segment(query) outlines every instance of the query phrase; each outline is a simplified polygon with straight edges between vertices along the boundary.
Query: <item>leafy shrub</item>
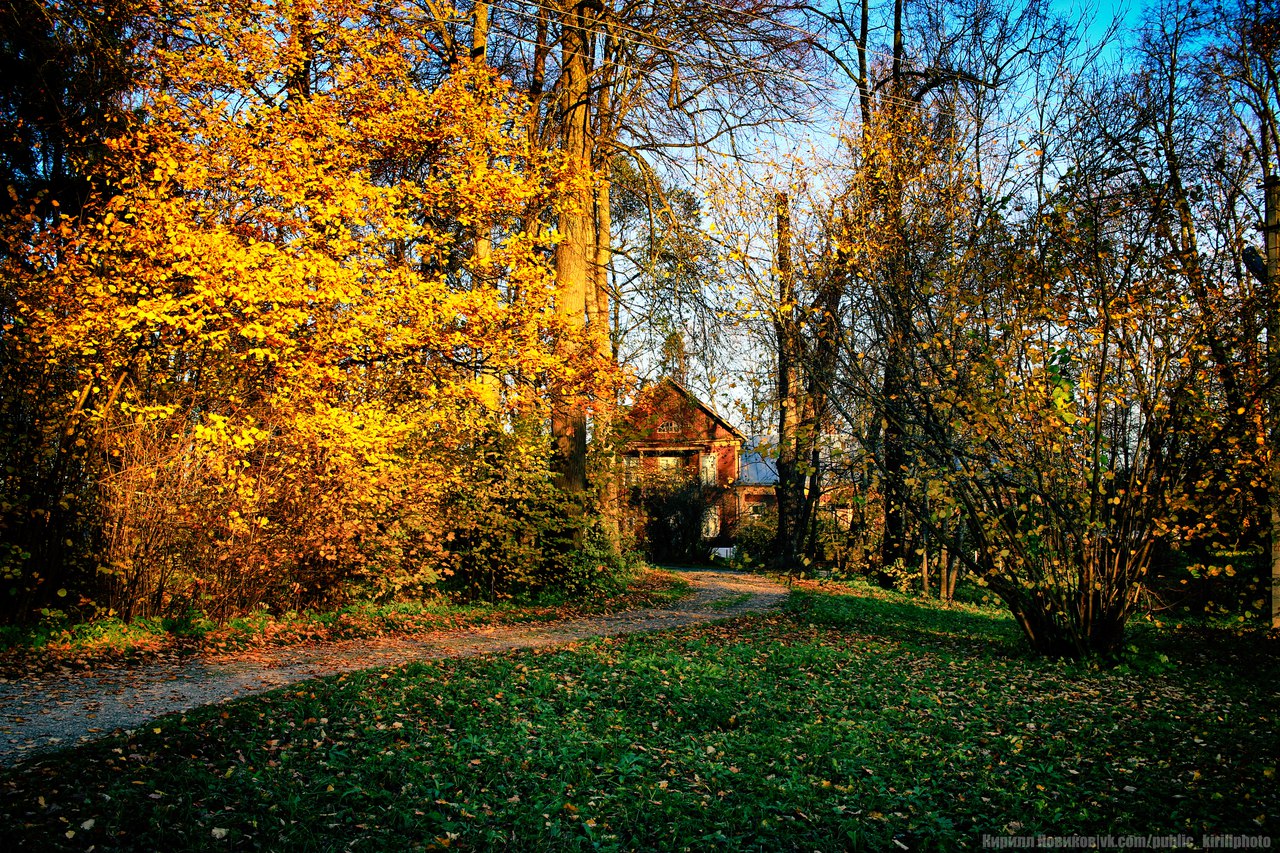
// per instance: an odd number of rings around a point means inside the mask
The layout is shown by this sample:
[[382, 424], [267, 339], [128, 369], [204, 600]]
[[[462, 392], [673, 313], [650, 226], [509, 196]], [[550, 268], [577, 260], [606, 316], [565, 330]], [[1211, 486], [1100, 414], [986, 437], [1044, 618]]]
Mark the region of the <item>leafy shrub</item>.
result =
[[624, 558], [589, 510], [556, 486], [545, 452], [548, 440], [540, 428], [522, 431], [492, 433], [476, 442], [459, 468], [463, 473], [446, 492], [437, 517], [440, 525], [435, 549], [428, 544], [424, 550], [435, 552], [435, 566], [446, 587], [468, 598], [501, 599], [521, 593], [554, 591], [571, 595], [616, 587], [635, 562]]
[[766, 563], [772, 551], [777, 528], [777, 519], [776, 510], [768, 508], [759, 514], [745, 516], [738, 525], [735, 542], [736, 547], [735, 562], [743, 566], [758, 566]]
[[709, 555], [703, 540], [703, 521], [710, 507], [718, 503], [723, 490], [704, 486], [698, 478], [681, 473], [655, 471], [644, 473], [632, 490], [631, 503], [633, 510], [639, 514], [644, 551], [650, 560], [662, 563], [704, 562]]
[[[358, 590], [389, 597], [422, 589], [446, 569], [491, 595], [518, 585], [555, 583], [583, 533], [539, 466], [503, 473], [482, 446], [524, 416], [541, 422], [554, 395], [604, 397], [615, 373], [610, 359], [575, 344], [580, 333], [556, 315], [548, 261], [551, 231], [529, 224], [569, 195], [569, 176], [520, 129], [525, 113], [509, 86], [480, 64], [459, 69], [441, 84], [422, 85], [413, 24], [359, 1], [340, 15], [287, 13], [200, 2], [157, 24], [136, 51], [128, 122], [111, 124], [110, 137], [87, 141], [83, 208], [78, 216], [12, 204], [0, 213], [3, 330], [0, 339], [0, 621], [34, 623], [43, 607], [130, 620], [180, 617], [192, 607], [220, 622], [262, 606], [277, 611], [340, 606]], [[299, 25], [315, 36], [317, 74], [307, 108], [282, 112], [269, 90]], [[481, 225], [494, 236], [483, 270], [456, 242], [462, 227]], [[200, 30], [199, 42], [172, 37], [171, 27]], [[516, 394], [500, 390], [523, 376], [532, 380]], [[246, 28], [264, 36], [248, 47]]]

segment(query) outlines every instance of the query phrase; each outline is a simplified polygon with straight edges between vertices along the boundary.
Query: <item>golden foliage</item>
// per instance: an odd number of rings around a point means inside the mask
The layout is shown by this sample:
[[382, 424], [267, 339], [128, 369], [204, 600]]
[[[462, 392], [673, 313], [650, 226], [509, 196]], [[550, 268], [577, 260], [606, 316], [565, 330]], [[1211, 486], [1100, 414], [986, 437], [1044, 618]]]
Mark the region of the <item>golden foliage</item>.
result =
[[[103, 572], [112, 591], [109, 605], [126, 617], [188, 602], [224, 614], [268, 601], [293, 603], [341, 593], [343, 581], [364, 576], [385, 591], [434, 580], [445, 531], [436, 506], [460, 475], [454, 457], [478, 437], [542, 415], [542, 390], [557, 386], [589, 393], [610, 374], [555, 317], [542, 213], [559, 205], [571, 180], [551, 156], [529, 147], [524, 110], [505, 84], [484, 67], [458, 67], [437, 85], [421, 84], [432, 59], [409, 22], [361, 0], [335, 3], [188, 3], [147, 53], [131, 124], [109, 140], [103, 160], [87, 165], [103, 194], [93, 213], [7, 223], [25, 253], [6, 262], [6, 286], [16, 297], [5, 344], [22, 363], [32, 434], [22, 450], [28, 470], [7, 472], [4, 517], [12, 542], [33, 519], [44, 523], [6, 556], [8, 578], [26, 601], [44, 598], [53, 584], [92, 588], [89, 577], [58, 579], [79, 557], [81, 573]], [[478, 234], [493, 239], [492, 250], [477, 258], [471, 249]]]

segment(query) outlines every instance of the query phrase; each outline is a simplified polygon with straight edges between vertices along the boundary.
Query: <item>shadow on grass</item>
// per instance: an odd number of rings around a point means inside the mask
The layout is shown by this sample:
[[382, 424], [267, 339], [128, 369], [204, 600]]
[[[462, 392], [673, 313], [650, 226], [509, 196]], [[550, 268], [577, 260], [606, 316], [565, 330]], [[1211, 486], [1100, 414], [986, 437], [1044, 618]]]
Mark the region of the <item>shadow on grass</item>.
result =
[[1136, 670], [1164, 671], [1170, 669], [1201, 672], [1204, 677], [1220, 677], [1223, 672], [1247, 673], [1252, 681], [1280, 681], [1280, 633], [1252, 628], [1236, 629], [1195, 624], [1154, 625], [1135, 617], [1126, 631], [1126, 663]]
[[[786, 609], [795, 617], [815, 625], [825, 625], [923, 649], [945, 649], [1025, 659], [1038, 658], [1008, 612], [969, 605], [946, 606], [940, 603], [911, 597], [858, 582], [811, 585], [794, 590]], [[1124, 647], [1118, 659], [1109, 663], [1138, 674], [1158, 674], [1178, 670], [1215, 677], [1224, 669], [1254, 673], [1257, 677], [1280, 680], [1280, 635], [1259, 630], [1235, 630], [1200, 625], [1156, 626], [1134, 616], [1127, 627]], [[1078, 664], [1087, 669], [1101, 665], [1093, 660]]]
[[786, 608], [794, 617], [816, 625], [825, 625], [882, 639], [900, 642], [923, 649], [940, 649], [974, 651], [1006, 657], [1030, 658], [1031, 653], [1015, 623], [1008, 615], [991, 610], [960, 606], [949, 607], [862, 585], [838, 584], [824, 590], [819, 587], [794, 590]]

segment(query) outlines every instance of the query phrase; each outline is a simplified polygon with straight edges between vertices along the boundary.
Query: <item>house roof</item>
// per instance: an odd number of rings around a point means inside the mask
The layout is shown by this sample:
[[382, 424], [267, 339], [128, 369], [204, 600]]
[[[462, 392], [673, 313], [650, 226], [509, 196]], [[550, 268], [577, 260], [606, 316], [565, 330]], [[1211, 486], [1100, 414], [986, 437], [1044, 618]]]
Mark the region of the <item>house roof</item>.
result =
[[676, 390], [719, 425], [740, 441], [746, 442], [747, 438], [744, 434], [713, 409], [680, 383], [671, 377], [664, 377], [656, 383], [643, 391], [642, 395], [652, 394], [660, 387], [667, 385]]

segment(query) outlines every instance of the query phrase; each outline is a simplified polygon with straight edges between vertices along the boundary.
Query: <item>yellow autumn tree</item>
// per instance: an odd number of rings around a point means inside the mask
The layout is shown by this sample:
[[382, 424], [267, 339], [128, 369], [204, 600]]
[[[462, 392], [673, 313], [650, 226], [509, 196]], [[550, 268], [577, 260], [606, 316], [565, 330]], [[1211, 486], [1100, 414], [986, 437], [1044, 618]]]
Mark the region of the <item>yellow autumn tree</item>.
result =
[[64, 594], [107, 590], [104, 605], [127, 617], [193, 606], [222, 615], [266, 602], [292, 606], [338, 595], [361, 579], [383, 592], [435, 580], [450, 536], [440, 510], [481, 436], [502, 434], [518, 421], [541, 423], [548, 389], [588, 395], [611, 376], [554, 316], [549, 234], [528, 225], [559, 206], [573, 180], [548, 155], [530, 148], [522, 107], [492, 72], [481, 66], [439, 67], [417, 21], [393, 6], [354, 0], [334, 3], [186, 3], [156, 30], [129, 105], [132, 118], [89, 168], [102, 197], [82, 215], [9, 222], [9, 243], [24, 249], [6, 260], [5, 285], [15, 307], [6, 319], [6, 350], [29, 365], [23, 381], [32, 434], [8, 454], [2, 522], [11, 614]]

